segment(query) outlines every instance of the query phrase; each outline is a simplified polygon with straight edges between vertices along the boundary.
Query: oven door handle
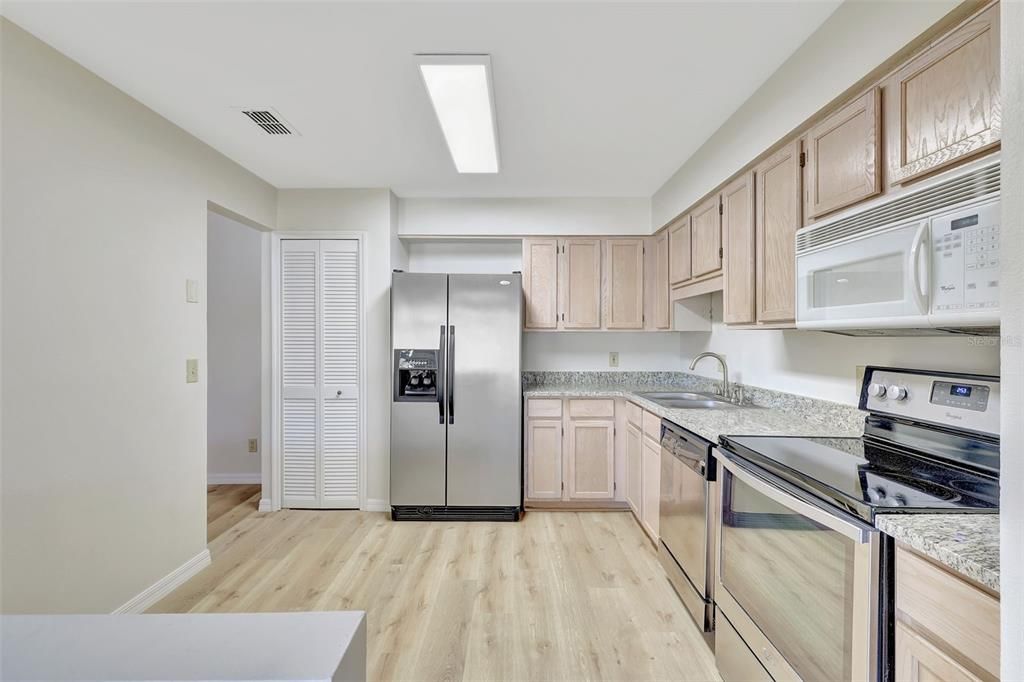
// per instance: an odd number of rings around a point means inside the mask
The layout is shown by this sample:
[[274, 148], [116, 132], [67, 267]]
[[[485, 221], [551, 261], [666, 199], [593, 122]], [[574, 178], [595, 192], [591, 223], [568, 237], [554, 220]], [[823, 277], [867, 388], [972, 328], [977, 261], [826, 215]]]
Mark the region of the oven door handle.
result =
[[[915, 233], [909, 255], [909, 267], [912, 279], [912, 291], [920, 314], [928, 314], [929, 310], [927, 297], [928, 293], [928, 284], [927, 279], [922, 285], [921, 276], [922, 271], [921, 262], [922, 252], [928, 256], [927, 249], [923, 249], [926, 231], [929, 227], [929, 221], [922, 221]], [[926, 278], [929, 273], [925, 271]]]
[[773, 484], [737, 463], [728, 453], [717, 459], [732, 475], [761, 494], [796, 513], [862, 544], [867, 544], [878, 531], [871, 527], [845, 520], [838, 514], [809, 503]]

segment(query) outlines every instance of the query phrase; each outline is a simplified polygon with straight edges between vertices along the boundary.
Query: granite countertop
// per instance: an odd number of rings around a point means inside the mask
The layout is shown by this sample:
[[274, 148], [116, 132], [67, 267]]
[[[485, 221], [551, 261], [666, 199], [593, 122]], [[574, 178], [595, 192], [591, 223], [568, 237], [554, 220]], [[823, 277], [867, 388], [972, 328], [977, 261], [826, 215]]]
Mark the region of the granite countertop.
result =
[[904, 543], [924, 555], [932, 558], [998, 593], [1000, 588], [999, 515], [983, 513], [973, 514], [942, 514], [877, 514], [875, 522], [876, 527], [883, 532]]
[[732, 409], [670, 409], [642, 397], [639, 393], [655, 391], [709, 390], [705, 387], [671, 385], [667, 386], [647, 385], [638, 386], [609, 383], [579, 384], [575, 383], [526, 385], [523, 393], [526, 398], [563, 397], [625, 398], [658, 415], [714, 443], [723, 435], [776, 435], [857, 437], [863, 434], [863, 414], [847, 406], [793, 396], [794, 400], [787, 400], [784, 393], [773, 396], [769, 405], [746, 405]]

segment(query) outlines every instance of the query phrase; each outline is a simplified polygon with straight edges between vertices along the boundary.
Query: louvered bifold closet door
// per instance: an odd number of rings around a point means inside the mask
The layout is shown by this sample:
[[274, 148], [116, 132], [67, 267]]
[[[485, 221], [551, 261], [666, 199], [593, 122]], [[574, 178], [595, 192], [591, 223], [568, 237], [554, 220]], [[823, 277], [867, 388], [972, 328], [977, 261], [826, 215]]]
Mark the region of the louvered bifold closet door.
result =
[[361, 303], [358, 240], [281, 240], [281, 301], [282, 451], [283, 507], [359, 508], [360, 403], [359, 399]]
[[337, 508], [358, 508], [359, 456], [360, 427], [359, 420], [359, 400], [360, 288], [358, 242], [354, 240], [320, 241], [321, 329], [323, 396], [321, 417], [322, 431], [322, 476], [320, 484], [321, 506]]
[[317, 507], [318, 445], [317, 405], [318, 401], [318, 371], [317, 276], [318, 242], [309, 240], [288, 240], [281, 242], [281, 282], [280, 287], [281, 309], [281, 330], [282, 432], [281, 443], [282, 459], [283, 507]]

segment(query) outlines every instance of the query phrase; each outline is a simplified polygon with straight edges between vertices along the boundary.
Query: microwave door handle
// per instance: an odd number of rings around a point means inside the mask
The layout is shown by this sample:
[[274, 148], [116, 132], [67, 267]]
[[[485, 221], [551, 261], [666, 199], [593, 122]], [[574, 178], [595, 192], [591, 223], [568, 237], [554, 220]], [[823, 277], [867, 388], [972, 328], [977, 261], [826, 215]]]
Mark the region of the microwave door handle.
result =
[[925, 236], [930, 224], [926, 221], [922, 221], [919, 226], [914, 236], [909, 256], [909, 263], [912, 280], [912, 290], [919, 312], [923, 314], [928, 314], [928, 303], [927, 298], [928, 290], [927, 271], [925, 271], [926, 280], [922, 282], [921, 273], [922, 275], [921, 259], [922, 251], [927, 256], [927, 251], [923, 249]]

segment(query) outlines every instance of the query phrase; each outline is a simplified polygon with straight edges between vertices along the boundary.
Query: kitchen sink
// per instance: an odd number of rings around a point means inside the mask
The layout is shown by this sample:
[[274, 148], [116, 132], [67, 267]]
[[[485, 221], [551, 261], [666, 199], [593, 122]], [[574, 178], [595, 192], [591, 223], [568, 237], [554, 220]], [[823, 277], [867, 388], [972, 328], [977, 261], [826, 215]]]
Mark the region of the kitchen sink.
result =
[[674, 409], [734, 409], [740, 406], [725, 400], [721, 397], [710, 393], [678, 392], [644, 392], [637, 395], [667, 408]]

